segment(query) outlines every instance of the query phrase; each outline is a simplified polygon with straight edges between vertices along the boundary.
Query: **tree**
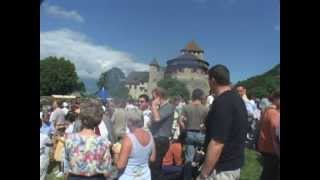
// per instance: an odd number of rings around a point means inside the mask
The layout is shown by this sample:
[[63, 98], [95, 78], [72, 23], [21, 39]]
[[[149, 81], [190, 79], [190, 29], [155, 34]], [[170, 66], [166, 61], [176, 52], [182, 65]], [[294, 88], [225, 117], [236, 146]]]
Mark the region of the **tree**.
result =
[[75, 68], [74, 64], [70, 62], [70, 61], [63, 58], [52, 57], [48, 57], [40, 61], [40, 95], [43, 96], [48, 96], [54, 94], [60, 94], [64, 95], [69, 94], [75, 91], [85, 92], [85, 88], [84, 83], [80, 81], [78, 76], [75, 70]]
[[271, 93], [280, 87], [280, 64], [278, 64], [270, 70], [265, 73], [261, 75], [255, 76], [243, 81], [238, 82], [237, 85], [241, 84], [242, 85], [247, 88], [247, 93], [249, 96], [253, 96], [258, 97], [260, 98], [269, 96]]
[[124, 73], [119, 68], [115, 67], [101, 74], [97, 83], [98, 88], [100, 89], [103, 87], [107, 90], [111, 96], [111, 97], [118, 98], [127, 98], [128, 96], [129, 91], [127, 87], [125, 85], [125, 80], [126, 78]]
[[184, 99], [188, 101], [190, 98], [190, 94], [186, 86], [186, 84], [176, 79], [169, 77], [165, 77], [164, 79], [160, 80], [157, 84], [158, 86], [163, 88], [167, 90], [167, 93], [170, 98], [177, 96], [181, 96]]

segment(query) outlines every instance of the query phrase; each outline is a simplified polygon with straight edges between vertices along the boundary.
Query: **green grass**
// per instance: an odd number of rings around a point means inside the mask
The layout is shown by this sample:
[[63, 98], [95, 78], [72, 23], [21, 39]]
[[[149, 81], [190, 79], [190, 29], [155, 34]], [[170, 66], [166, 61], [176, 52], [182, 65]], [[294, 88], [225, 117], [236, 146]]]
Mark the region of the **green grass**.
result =
[[[246, 159], [245, 160], [245, 164], [243, 168], [241, 170], [241, 175], [240, 180], [259, 180], [260, 175], [262, 171], [261, 163], [261, 158], [259, 154], [259, 153], [256, 152], [251, 150], [246, 149], [245, 154]], [[62, 177], [60, 178], [56, 178], [53, 172], [57, 170], [57, 165], [52, 164], [49, 168], [47, 178], [47, 180], [61, 180], [65, 179]]]
[[245, 164], [243, 168], [241, 170], [241, 175], [240, 180], [258, 180], [262, 171], [261, 161], [261, 157], [259, 153], [258, 152], [247, 149], [246, 148], [245, 155]]

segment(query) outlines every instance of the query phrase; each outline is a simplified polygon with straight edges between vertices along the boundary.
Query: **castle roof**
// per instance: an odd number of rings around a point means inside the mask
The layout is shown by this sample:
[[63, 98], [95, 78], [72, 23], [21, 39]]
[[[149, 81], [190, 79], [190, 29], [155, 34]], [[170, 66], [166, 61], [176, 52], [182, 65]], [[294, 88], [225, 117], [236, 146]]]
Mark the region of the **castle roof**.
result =
[[203, 49], [200, 48], [194, 40], [193, 40], [187, 44], [184, 49], [180, 50], [183, 51], [191, 51], [200, 52], [204, 52]]
[[141, 83], [148, 82], [149, 78], [149, 72], [145, 72], [131, 71], [133, 72], [129, 73], [126, 80], [127, 84], [137, 84]]
[[160, 66], [159, 63], [156, 58], [154, 58], [149, 65], [153, 65], [159, 67]]
[[192, 54], [187, 53], [182, 55], [181, 55], [173, 59], [169, 60], [168, 61], [167, 63], [177, 62], [181, 62], [179, 64], [183, 63], [183, 61], [195, 61], [199, 62], [199, 61], [208, 65], [209, 65], [208, 62], [204, 61], [206, 60], [201, 59], [198, 57]]

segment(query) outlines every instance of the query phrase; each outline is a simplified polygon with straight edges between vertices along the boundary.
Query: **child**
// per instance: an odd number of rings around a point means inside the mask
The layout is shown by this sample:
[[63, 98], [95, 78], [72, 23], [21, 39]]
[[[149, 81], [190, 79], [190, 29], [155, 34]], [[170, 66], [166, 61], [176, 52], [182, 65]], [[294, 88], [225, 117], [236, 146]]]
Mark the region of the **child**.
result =
[[56, 132], [55, 139], [56, 145], [54, 155], [54, 160], [59, 163], [59, 167], [58, 171], [55, 172], [57, 178], [58, 177], [62, 177], [64, 175], [63, 172], [63, 163], [64, 145], [64, 135], [66, 127], [64, 122], [62, 123], [57, 123], [56, 126], [57, 131]]

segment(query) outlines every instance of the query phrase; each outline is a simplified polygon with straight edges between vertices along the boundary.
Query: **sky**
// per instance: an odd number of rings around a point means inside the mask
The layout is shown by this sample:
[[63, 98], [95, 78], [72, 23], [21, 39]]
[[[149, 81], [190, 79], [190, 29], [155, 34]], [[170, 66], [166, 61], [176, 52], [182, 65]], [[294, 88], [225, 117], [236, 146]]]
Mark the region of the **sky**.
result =
[[82, 78], [98, 78], [101, 73], [113, 67], [119, 67], [127, 74], [131, 71], [141, 71], [148, 70], [148, 65], [153, 58], [157, 58], [161, 65], [165, 66], [167, 60], [172, 59], [180, 55], [180, 51], [189, 42], [194, 39], [204, 51], [204, 56], [211, 66], [218, 64], [226, 65], [230, 71], [231, 81], [234, 83], [265, 72], [280, 62], [280, 5], [279, 0], [45, 0], [40, 8], [40, 59], [50, 56], [64, 57], [71, 60], [75, 64], [78, 75]]

